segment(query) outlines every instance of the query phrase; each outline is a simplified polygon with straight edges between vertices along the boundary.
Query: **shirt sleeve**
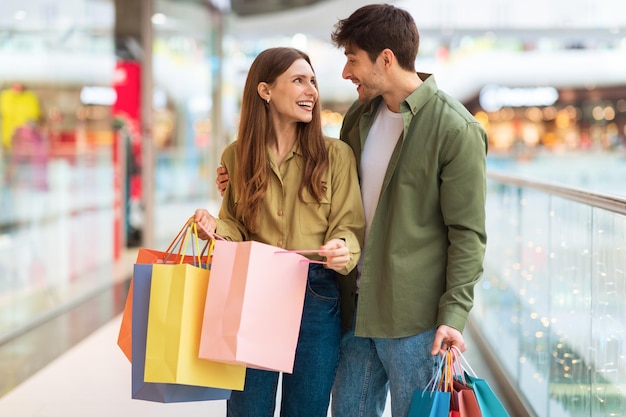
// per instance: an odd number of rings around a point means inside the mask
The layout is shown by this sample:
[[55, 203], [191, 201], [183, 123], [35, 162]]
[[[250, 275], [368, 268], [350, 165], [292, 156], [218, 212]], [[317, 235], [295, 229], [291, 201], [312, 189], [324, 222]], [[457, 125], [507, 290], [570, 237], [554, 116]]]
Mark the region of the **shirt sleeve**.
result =
[[449, 141], [444, 153], [445, 165], [441, 175], [441, 205], [445, 223], [448, 229], [449, 246], [447, 252], [446, 292], [440, 298], [438, 324], [446, 324], [462, 331], [473, 302], [473, 288], [480, 279], [483, 271], [483, 259], [486, 245], [485, 214], [486, 184], [486, 163], [487, 141], [484, 131], [478, 123], [468, 123], [454, 135], [454, 139]]
[[[230, 180], [223, 195], [222, 203], [219, 214], [219, 218], [216, 218], [216, 233], [228, 240], [235, 241], [242, 241], [249, 240], [248, 234], [244, 225], [237, 220], [235, 215], [236, 203], [237, 198]], [[221, 165], [225, 167], [231, 179], [234, 178], [235, 168], [235, 154], [236, 146], [234, 142], [226, 148], [222, 154]]]
[[346, 276], [357, 265], [361, 252], [364, 236], [365, 220], [354, 154], [349, 146], [336, 139], [326, 139], [330, 141], [329, 150], [329, 161], [331, 172], [331, 207], [325, 242], [336, 238], [343, 239], [350, 251], [350, 261], [339, 273]]

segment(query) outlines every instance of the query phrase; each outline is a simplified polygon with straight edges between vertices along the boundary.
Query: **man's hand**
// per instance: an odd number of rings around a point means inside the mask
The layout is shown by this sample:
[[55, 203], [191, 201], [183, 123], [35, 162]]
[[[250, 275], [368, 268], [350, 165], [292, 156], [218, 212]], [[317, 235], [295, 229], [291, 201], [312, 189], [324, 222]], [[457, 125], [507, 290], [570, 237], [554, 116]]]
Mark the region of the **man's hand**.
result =
[[341, 239], [332, 239], [320, 247], [320, 255], [324, 256], [326, 257], [327, 267], [336, 271], [339, 271], [345, 267], [350, 260], [350, 254], [349, 249], [346, 245], [345, 241]]
[[431, 349], [431, 354], [434, 356], [438, 354], [444, 355], [446, 351], [453, 346], [456, 346], [461, 352], [465, 351], [467, 347], [461, 332], [447, 325], [440, 325], [436, 332], [434, 342]]
[[221, 166], [218, 166], [216, 171], [217, 175], [216, 182], [218, 190], [219, 191], [221, 196], [223, 196], [229, 180], [229, 176], [227, 171], [225, 167]]

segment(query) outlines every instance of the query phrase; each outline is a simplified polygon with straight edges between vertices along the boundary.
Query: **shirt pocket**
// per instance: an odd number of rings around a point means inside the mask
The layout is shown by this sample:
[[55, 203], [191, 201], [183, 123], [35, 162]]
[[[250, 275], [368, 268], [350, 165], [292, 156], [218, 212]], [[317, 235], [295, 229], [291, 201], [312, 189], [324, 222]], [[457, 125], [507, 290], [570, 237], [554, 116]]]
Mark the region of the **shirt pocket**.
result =
[[319, 242], [323, 241], [325, 235], [328, 228], [328, 220], [330, 213], [330, 201], [325, 195], [321, 201], [322, 202], [317, 202], [314, 197], [310, 194], [308, 190], [303, 190], [302, 200], [297, 199], [298, 220], [300, 227], [300, 231], [305, 235], [320, 235]]

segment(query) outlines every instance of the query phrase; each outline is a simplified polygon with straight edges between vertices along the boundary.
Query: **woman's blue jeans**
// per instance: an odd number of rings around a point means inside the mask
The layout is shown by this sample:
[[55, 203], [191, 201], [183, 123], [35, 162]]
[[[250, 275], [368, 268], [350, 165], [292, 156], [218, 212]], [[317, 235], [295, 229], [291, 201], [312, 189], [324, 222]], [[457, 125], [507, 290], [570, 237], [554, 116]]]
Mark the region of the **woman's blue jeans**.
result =
[[[341, 334], [339, 308], [339, 294], [336, 282], [335, 272], [317, 264], [310, 264], [301, 325], [296, 351], [293, 374], [282, 374], [282, 398], [280, 416], [285, 417], [327, 417], [331, 391], [337, 367]], [[277, 372], [247, 369], [244, 391], [233, 391], [227, 403], [227, 417], [273, 417], [276, 404], [276, 396], [279, 376]], [[272, 323], [267, 323], [267, 330], [271, 331]]]

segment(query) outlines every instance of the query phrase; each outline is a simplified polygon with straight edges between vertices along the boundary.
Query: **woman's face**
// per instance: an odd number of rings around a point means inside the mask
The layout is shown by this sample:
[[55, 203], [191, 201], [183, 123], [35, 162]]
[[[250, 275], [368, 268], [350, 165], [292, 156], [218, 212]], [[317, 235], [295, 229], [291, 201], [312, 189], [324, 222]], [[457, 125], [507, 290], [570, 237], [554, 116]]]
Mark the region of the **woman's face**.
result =
[[303, 122], [307, 123], [312, 120], [312, 112], [315, 104], [318, 99], [318, 94], [316, 81], [314, 72], [306, 60], [302, 59], [298, 59], [282, 74], [277, 78], [273, 84], [269, 87], [270, 109], [274, 115], [278, 117], [278, 121], [285, 123]]

